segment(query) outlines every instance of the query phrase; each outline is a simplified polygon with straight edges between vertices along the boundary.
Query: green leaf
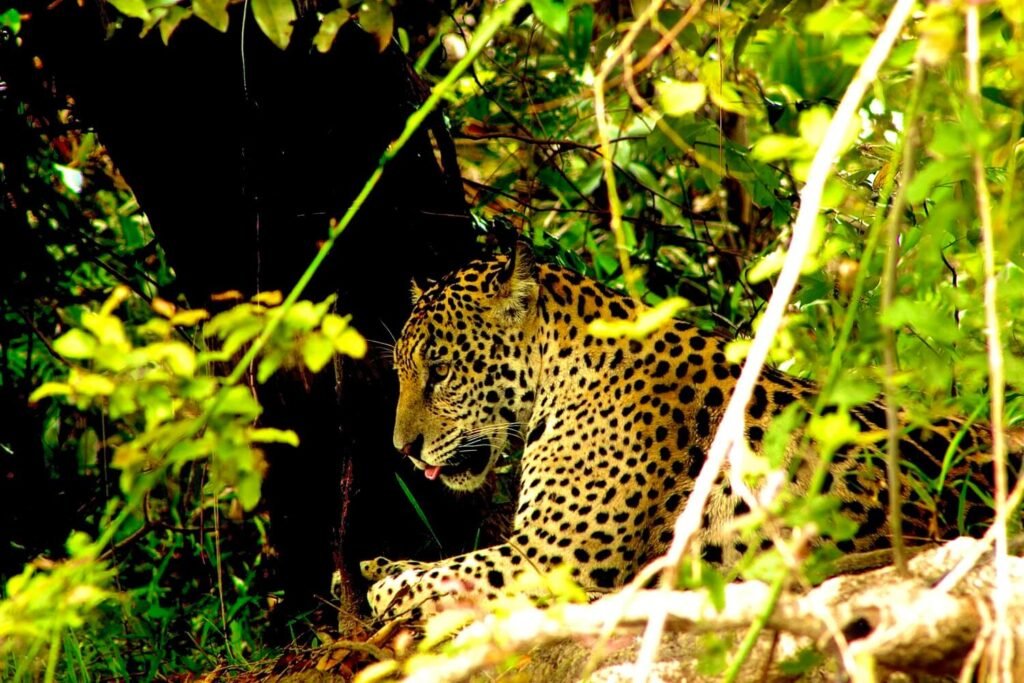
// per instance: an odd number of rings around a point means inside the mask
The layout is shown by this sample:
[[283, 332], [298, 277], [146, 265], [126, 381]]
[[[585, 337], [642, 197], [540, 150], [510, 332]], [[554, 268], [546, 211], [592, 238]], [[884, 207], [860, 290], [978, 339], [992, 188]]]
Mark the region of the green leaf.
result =
[[92, 358], [95, 353], [97, 345], [96, 339], [91, 335], [79, 329], [73, 329], [53, 341], [53, 348], [62, 356], [66, 358], [79, 360]]
[[733, 67], [736, 72], [740, 69], [739, 61], [749, 42], [760, 30], [771, 27], [781, 13], [794, 0], [769, 0], [759, 11], [751, 15], [750, 19], [743, 25], [737, 34], [733, 46]]
[[262, 410], [259, 404], [252, 395], [247, 387], [241, 386], [234, 386], [224, 390], [222, 398], [215, 414], [234, 414], [252, 420], [259, 416]]
[[808, 433], [820, 444], [823, 454], [829, 454], [834, 452], [843, 445], [857, 441], [861, 431], [845, 410], [827, 415], [815, 416], [808, 425]]
[[258, 365], [257, 374], [257, 381], [262, 384], [266, 382], [275, 371], [281, 366], [285, 359], [284, 351], [268, 351]]
[[344, 24], [348, 22], [351, 16], [347, 9], [337, 9], [324, 15], [319, 29], [314, 39], [314, 44], [319, 52], [325, 53], [329, 51], [335, 40], [337, 33]]
[[65, 548], [71, 558], [82, 558], [86, 556], [93, 557], [96, 553], [96, 549], [92, 545], [92, 539], [87, 533], [80, 531], [74, 531], [69, 536], [65, 544]]
[[244, 510], [249, 511], [256, 507], [260, 498], [262, 481], [259, 475], [252, 472], [241, 477], [237, 483], [235, 488], [238, 499]]
[[315, 373], [318, 372], [330, 361], [334, 354], [334, 346], [331, 340], [322, 334], [314, 333], [305, 338], [303, 342], [301, 351], [303, 359], [308, 368]]
[[665, 79], [657, 83], [657, 94], [659, 106], [664, 113], [670, 116], [681, 116], [695, 112], [703, 106], [707, 97], [707, 87], [699, 81], [689, 82], [683, 82], [672, 79]]
[[808, 15], [805, 20], [805, 27], [808, 32], [833, 36], [869, 33], [872, 29], [872, 22], [864, 13], [850, 8], [838, 2], [833, 2], [823, 7], [818, 11]]
[[19, 11], [15, 9], [8, 9], [0, 13], [0, 26], [7, 26], [15, 35], [20, 31], [21, 23], [21, 19]]
[[754, 159], [768, 163], [784, 159], [799, 159], [808, 158], [813, 152], [802, 138], [776, 134], [768, 134], [757, 140], [754, 145], [751, 154]]
[[101, 344], [121, 349], [128, 349], [130, 345], [128, 344], [123, 325], [120, 319], [112, 315], [107, 315], [90, 311], [85, 311], [82, 316], [82, 325], [98, 339]]
[[358, 16], [359, 25], [367, 32], [375, 36], [378, 43], [378, 47], [381, 52], [386, 48], [391, 39], [394, 26], [394, 18], [390, 7], [382, 0], [367, 0], [360, 5]]
[[210, 438], [208, 434], [201, 438], [183, 441], [176, 444], [169, 450], [167, 456], [168, 460], [176, 465], [204, 458], [212, 453], [215, 443], [214, 439]]
[[288, 46], [293, 30], [293, 23], [296, 19], [296, 12], [292, 0], [252, 0], [251, 6], [255, 20], [260, 27], [276, 46], [283, 50]]
[[113, 393], [115, 386], [113, 382], [108, 378], [104, 376], [84, 371], [76, 368], [72, 372], [69, 379], [69, 383], [74, 392], [86, 396], [107, 396]]
[[143, 348], [146, 357], [157, 363], [166, 363], [173, 373], [180, 377], [191, 377], [195, 374], [196, 364], [196, 358], [193, 349], [182, 342], [174, 341], [170, 342], [158, 342]]
[[171, 36], [182, 20], [189, 17], [194, 13], [191, 9], [178, 6], [169, 7], [166, 16], [161, 19], [159, 25], [159, 30], [161, 38], [164, 44], [167, 45]]
[[229, 0], [193, 0], [192, 9], [196, 16], [202, 19], [219, 31], [226, 32], [229, 22], [227, 7]]
[[347, 328], [340, 334], [332, 339], [336, 351], [342, 354], [355, 358], [361, 358], [366, 355], [367, 348], [367, 344], [362, 335], [352, 328]]
[[950, 315], [937, 315], [934, 305], [920, 301], [914, 301], [906, 297], [897, 297], [892, 304], [880, 317], [881, 322], [887, 326], [894, 329], [904, 326], [909, 326], [917, 333], [943, 343], [951, 343], [957, 340], [959, 333], [956, 323]]
[[784, 463], [787, 452], [790, 446], [794, 441], [806, 418], [805, 408], [799, 403], [793, 403], [786, 407], [783, 412], [773, 419], [765, 432], [763, 444], [763, 452], [769, 463], [774, 468], [778, 468]]
[[29, 403], [35, 403], [44, 398], [61, 395], [68, 395], [72, 393], [71, 387], [67, 383], [53, 382], [46, 382], [33, 391], [29, 398]]
[[149, 19], [149, 14], [144, 0], [109, 0], [109, 3], [126, 16], [143, 19]]
[[755, 284], [763, 281], [780, 272], [784, 263], [786, 256], [786, 252], [781, 248], [779, 248], [769, 253], [755, 263], [749, 270], [747, 274], [747, 279], [749, 283]]
[[832, 117], [828, 109], [822, 106], [817, 106], [801, 114], [799, 122], [799, 129], [801, 137], [808, 145], [811, 148], [818, 148], [824, 139]]
[[251, 428], [245, 431], [250, 441], [261, 443], [284, 443], [295, 447], [299, 447], [299, 439], [296, 433], [291, 430], [284, 430], [272, 428]]
[[596, 319], [589, 324], [588, 333], [598, 337], [618, 337], [623, 336], [635, 339], [642, 339], [671, 321], [677, 313], [688, 305], [687, 301], [679, 297], [671, 297], [659, 302], [656, 306], [642, 310], [637, 315], [635, 320], [609, 320]]
[[531, 4], [536, 15], [539, 20], [558, 34], [565, 34], [569, 26], [569, 10], [572, 3], [565, 0], [532, 0]]

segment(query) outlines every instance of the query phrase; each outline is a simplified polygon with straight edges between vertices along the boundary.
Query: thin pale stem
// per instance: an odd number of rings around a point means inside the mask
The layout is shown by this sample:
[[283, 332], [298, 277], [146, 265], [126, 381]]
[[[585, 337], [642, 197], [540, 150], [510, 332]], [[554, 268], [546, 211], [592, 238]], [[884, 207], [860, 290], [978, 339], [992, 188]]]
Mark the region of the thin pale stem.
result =
[[[595, 121], [609, 206], [609, 222], [615, 241], [616, 254], [622, 270], [624, 284], [628, 293], [635, 298], [638, 296], [638, 274], [632, 267], [629, 261], [622, 215], [623, 209], [616, 182], [611, 133], [606, 114], [605, 85], [613, 69], [632, 48], [637, 38], [653, 19], [664, 4], [664, 0], [653, 0], [634, 21], [624, 37], [612, 52], [603, 60], [594, 80]], [[703, 2], [697, 1], [692, 4], [687, 13], [695, 16]]]
[[[898, 361], [896, 347], [896, 330], [889, 326], [885, 326], [883, 351], [885, 368], [884, 377], [887, 447], [886, 452], [887, 482], [889, 493], [889, 517], [894, 563], [899, 574], [907, 575], [906, 558], [902, 528], [902, 511], [901, 507], [902, 489], [899, 474], [900, 446], [900, 426], [897, 402], [898, 391], [895, 378], [898, 371]], [[886, 222], [887, 244], [882, 284], [882, 315], [892, 307], [896, 292], [900, 243], [900, 224], [903, 212], [907, 204], [906, 191], [913, 177], [916, 161], [917, 113], [924, 76], [924, 66], [918, 61], [914, 65], [914, 73], [910, 103], [905, 113], [906, 127], [900, 171], [902, 175], [900, 185]], [[894, 178], [897, 170], [890, 166], [890, 173]]]
[[[671, 587], [679, 563], [701, 526], [704, 508], [727, 456], [736, 440], [743, 438], [744, 413], [800, 275], [801, 270], [811, 247], [824, 189], [834, 163], [842, 151], [845, 134], [855, 120], [860, 103], [892, 48], [915, 5], [915, 0], [897, 0], [883, 29], [843, 96], [810, 167], [807, 182], [801, 192], [800, 209], [794, 224], [793, 235], [785, 261], [729, 403], [683, 513], [676, 520], [673, 540], [668, 551], [669, 567], [662, 573], [661, 586]], [[663, 632], [667, 615], [663, 609], [649, 619], [640, 651], [652, 661]], [[637, 669], [643, 668], [638, 658]]]
[[[1008, 607], [1011, 588], [1007, 528], [1008, 502], [1007, 451], [1004, 419], [1005, 397], [1005, 374], [997, 307], [998, 289], [995, 261], [995, 232], [992, 219], [992, 206], [981, 151], [976, 143], [972, 147], [972, 162], [978, 214], [981, 233], [984, 270], [984, 302], [988, 365], [995, 493], [995, 562], [996, 576], [993, 599], [995, 618], [993, 638], [993, 668], [1000, 680], [1011, 681], [1010, 665], [1013, 655], [1013, 637], [1009, 622]], [[965, 6], [966, 24], [966, 53], [968, 99], [974, 111], [977, 121], [981, 122], [980, 49], [980, 23], [978, 5], [969, 3]]]

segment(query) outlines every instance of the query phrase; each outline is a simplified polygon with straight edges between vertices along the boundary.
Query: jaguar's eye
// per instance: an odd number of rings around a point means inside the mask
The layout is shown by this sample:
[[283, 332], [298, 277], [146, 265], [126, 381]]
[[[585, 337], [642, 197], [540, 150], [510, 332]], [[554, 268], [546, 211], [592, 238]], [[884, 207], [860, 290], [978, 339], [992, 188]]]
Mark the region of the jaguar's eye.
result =
[[447, 363], [439, 363], [429, 368], [429, 378], [432, 383], [439, 381], [447, 376], [450, 370], [450, 365]]

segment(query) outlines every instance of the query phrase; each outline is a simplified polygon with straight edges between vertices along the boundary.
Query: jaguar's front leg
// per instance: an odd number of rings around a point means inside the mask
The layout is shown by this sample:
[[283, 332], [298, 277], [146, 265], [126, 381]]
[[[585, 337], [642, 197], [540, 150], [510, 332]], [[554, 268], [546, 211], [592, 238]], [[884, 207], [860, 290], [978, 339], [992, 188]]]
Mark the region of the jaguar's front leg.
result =
[[[435, 563], [392, 563], [378, 564], [379, 560], [363, 563], [363, 573], [369, 578], [379, 578], [368, 591], [368, 601], [375, 616], [384, 619], [407, 617], [418, 619], [434, 613], [446, 602], [468, 599], [472, 600], [493, 599], [508, 591], [516, 577], [532, 568], [525, 558], [510, 545], [504, 544], [454, 557]], [[371, 577], [367, 572], [368, 568], [375, 575]]]

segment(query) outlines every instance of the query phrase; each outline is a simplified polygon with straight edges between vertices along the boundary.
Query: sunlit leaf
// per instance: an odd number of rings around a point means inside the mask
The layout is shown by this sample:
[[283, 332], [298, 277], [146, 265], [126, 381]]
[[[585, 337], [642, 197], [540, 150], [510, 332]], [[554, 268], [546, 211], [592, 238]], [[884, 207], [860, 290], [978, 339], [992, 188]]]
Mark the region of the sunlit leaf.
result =
[[278, 290], [272, 290], [270, 291], [260, 292], [252, 297], [251, 301], [254, 303], [266, 306], [279, 306], [283, 300], [283, 294]]
[[200, 309], [194, 309], [179, 312], [173, 315], [170, 321], [173, 325], [189, 327], [197, 324], [201, 321], [209, 318], [209, 314], [206, 310]]
[[588, 333], [598, 337], [619, 337], [623, 336], [635, 339], [642, 339], [669, 323], [679, 311], [688, 306], [688, 301], [679, 297], [671, 297], [659, 302], [656, 306], [641, 310], [633, 321], [627, 320], [610, 320], [597, 319], [591, 322], [588, 327]]
[[196, 16], [202, 19], [219, 31], [224, 32], [228, 29], [229, 17], [227, 10], [228, 0], [193, 0], [192, 9]]
[[96, 338], [84, 331], [79, 329], [72, 329], [60, 337], [53, 341], [53, 348], [63, 357], [76, 360], [92, 358], [95, 353], [97, 342]]
[[246, 433], [251, 441], [261, 443], [282, 443], [297, 447], [299, 446], [299, 439], [296, 433], [291, 430], [284, 430], [272, 428], [249, 428]]
[[782, 269], [786, 256], [786, 251], [780, 248], [769, 253], [760, 259], [751, 267], [747, 273], [747, 280], [754, 284], [762, 282], [775, 275]]
[[391, 8], [384, 0], [367, 0], [359, 5], [358, 21], [363, 30], [375, 36], [377, 40], [379, 50], [383, 51], [391, 41], [394, 25], [394, 19]]
[[805, 26], [808, 32], [836, 36], [869, 33], [873, 27], [871, 20], [863, 12], [851, 8], [839, 2], [830, 2], [819, 10], [805, 17]]
[[303, 341], [301, 351], [303, 359], [308, 368], [314, 372], [318, 372], [330, 361], [334, 354], [334, 347], [332, 340], [321, 334], [313, 333], [306, 337]]
[[52, 396], [67, 395], [72, 394], [72, 389], [68, 384], [59, 382], [45, 382], [32, 392], [29, 398], [29, 403], [35, 403], [44, 398]]
[[86, 311], [82, 315], [82, 325], [96, 337], [101, 344], [118, 348], [126, 349], [129, 347], [123, 325], [120, 319], [115, 316]]
[[179, 25], [181, 21], [190, 17], [193, 13], [192, 9], [178, 6], [172, 6], [167, 9], [167, 14], [159, 21], [159, 29], [161, 38], [164, 44], [168, 44], [171, 36]]
[[333, 44], [336, 37], [337, 33], [344, 24], [348, 22], [351, 16], [347, 9], [342, 8], [331, 11], [324, 15], [319, 29], [314, 39], [314, 44], [320, 52], [328, 52]]
[[672, 79], [663, 79], [657, 83], [658, 103], [663, 112], [671, 116], [680, 116], [698, 111], [704, 104], [707, 96], [707, 90], [704, 84], [698, 81], [690, 82], [683, 82]]
[[361, 358], [366, 354], [367, 348], [366, 340], [355, 329], [348, 328], [332, 339], [336, 351], [342, 354], [355, 358]]
[[572, 3], [568, 0], [531, 0], [530, 3], [538, 19], [544, 24], [559, 34], [565, 34], [569, 26], [569, 10]]
[[84, 371], [76, 368], [72, 372], [69, 378], [69, 383], [75, 393], [86, 396], [107, 396], [113, 393], [115, 389], [115, 384], [108, 378], [102, 375], [97, 374]]
[[258, 417], [262, 409], [251, 393], [249, 387], [239, 386], [234, 386], [224, 390], [215, 414], [233, 414], [245, 417], [253, 420]]
[[262, 480], [260, 476], [250, 473], [240, 478], [235, 487], [239, 502], [246, 511], [252, 510], [259, 503], [261, 492]]
[[149, 19], [149, 14], [144, 0], [109, 0], [109, 3], [126, 16], [143, 19]]
[[293, 23], [296, 19], [296, 11], [292, 0], [252, 0], [251, 6], [255, 20], [259, 26], [271, 41], [281, 49], [286, 48], [290, 41], [293, 29]]

